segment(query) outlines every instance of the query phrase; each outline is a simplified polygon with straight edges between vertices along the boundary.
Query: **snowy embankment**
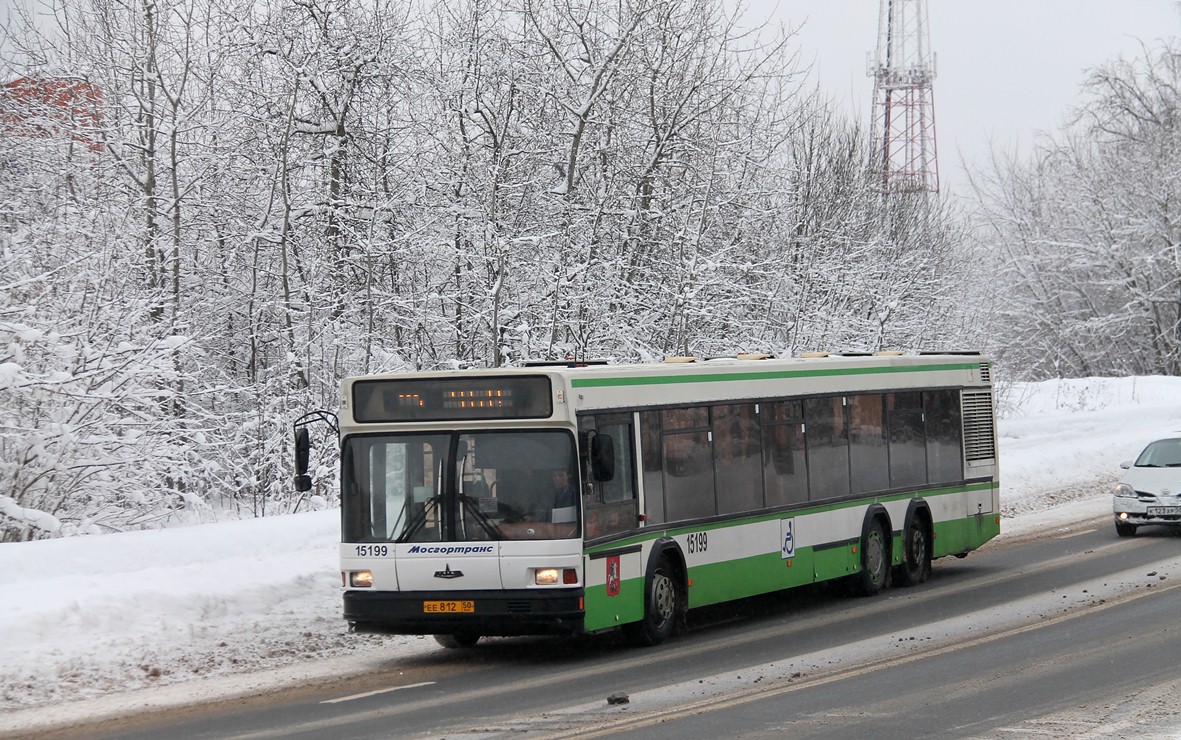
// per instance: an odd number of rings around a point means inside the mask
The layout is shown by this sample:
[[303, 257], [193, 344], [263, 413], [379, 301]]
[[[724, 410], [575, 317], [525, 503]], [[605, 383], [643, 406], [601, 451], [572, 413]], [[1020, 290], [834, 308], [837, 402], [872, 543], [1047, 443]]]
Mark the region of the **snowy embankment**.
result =
[[[29, 709], [52, 701], [57, 715], [82, 699], [153, 687], [125, 698], [122, 706], [161, 706], [206, 697], [250, 692], [438, 648], [430, 638], [349, 636], [341, 619], [337, 563], [338, 511], [323, 512], [141, 532], [0, 545], [0, 731], [28, 726]], [[1004, 538], [1107, 515], [1110, 510], [1109, 488], [1121, 461], [1131, 458], [1151, 439], [1181, 432], [1181, 378], [1092, 379], [1016, 385], [1001, 389], [998, 397]], [[87, 716], [103, 713], [92, 705]]]
[[999, 445], [1001, 462], [1003, 533], [1024, 531], [1045, 517], [1029, 517], [1039, 512], [1067, 522], [1110, 513], [1110, 489], [1120, 472], [1119, 463], [1134, 458], [1150, 440], [1181, 434], [1181, 378], [1157, 377], [1068, 380], [1006, 386], [998, 389]]

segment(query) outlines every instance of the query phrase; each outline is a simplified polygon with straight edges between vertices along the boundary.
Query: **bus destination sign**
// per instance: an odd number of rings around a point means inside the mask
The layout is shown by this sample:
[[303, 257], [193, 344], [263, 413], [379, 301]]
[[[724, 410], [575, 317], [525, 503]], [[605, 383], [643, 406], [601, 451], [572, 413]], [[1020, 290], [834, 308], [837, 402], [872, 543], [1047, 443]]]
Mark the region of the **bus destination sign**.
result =
[[365, 423], [510, 418], [548, 418], [552, 413], [551, 381], [545, 376], [500, 377], [379, 379], [356, 381], [353, 386], [354, 413], [356, 421]]

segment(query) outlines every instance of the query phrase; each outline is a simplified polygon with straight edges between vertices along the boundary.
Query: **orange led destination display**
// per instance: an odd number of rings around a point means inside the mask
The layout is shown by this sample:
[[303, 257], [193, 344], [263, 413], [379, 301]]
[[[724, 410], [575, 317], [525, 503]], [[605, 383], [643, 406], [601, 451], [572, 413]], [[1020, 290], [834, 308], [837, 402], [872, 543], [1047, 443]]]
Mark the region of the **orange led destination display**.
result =
[[542, 376], [514, 376], [475, 378], [414, 378], [369, 380], [357, 381], [353, 386], [354, 417], [359, 422], [443, 421], [448, 420], [509, 418], [548, 418], [552, 413], [552, 397], [549, 377]]

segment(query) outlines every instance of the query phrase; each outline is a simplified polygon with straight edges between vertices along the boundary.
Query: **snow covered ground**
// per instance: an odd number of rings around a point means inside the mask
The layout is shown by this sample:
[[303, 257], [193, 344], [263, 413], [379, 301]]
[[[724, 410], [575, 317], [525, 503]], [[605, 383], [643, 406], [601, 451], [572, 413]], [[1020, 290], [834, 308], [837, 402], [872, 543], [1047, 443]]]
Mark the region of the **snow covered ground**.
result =
[[[58, 717], [74, 708], [93, 716], [129, 706], [169, 706], [204, 696], [225, 696], [256, 691], [440, 648], [429, 638], [348, 635], [340, 614], [339, 575], [337, 569], [338, 511], [332, 511], [150, 531], [0, 545], [0, 732], [27, 727], [32, 709], [51, 702]], [[1110, 487], [1121, 461], [1131, 459], [1153, 438], [1181, 433], [1181, 378], [1152, 377], [1056, 381], [1001, 387], [998, 392], [1004, 538], [1110, 515]]]

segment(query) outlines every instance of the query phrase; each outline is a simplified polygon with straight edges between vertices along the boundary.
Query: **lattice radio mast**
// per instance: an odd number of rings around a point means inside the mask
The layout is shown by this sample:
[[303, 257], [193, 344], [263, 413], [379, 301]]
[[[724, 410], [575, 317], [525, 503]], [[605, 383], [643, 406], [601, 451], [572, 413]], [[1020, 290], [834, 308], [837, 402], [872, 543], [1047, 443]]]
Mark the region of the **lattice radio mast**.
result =
[[884, 193], [938, 193], [939, 187], [932, 82], [936, 74], [928, 38], [926, 0], [881, 0], [876, 56], [867, 72], [875, 78], [871, 153], [873, 165]]

